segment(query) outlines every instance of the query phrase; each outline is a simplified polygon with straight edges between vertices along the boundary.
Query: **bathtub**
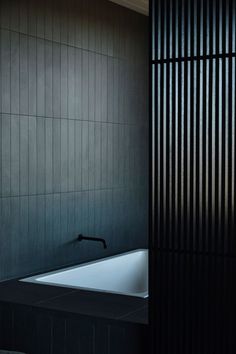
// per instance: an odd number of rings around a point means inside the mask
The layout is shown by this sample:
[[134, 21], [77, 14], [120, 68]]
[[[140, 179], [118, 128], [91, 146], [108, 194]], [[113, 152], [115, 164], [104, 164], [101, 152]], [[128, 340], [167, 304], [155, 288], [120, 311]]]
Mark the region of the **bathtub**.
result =
[[148, 297], [148, 250], [144, 249], [140, 249], [114, 256], [109, 257], [63, 269], [26, 278], [20, 281], [35, 283], [45, 284], [78, 289], [84, 290], [95, 291], [139, 297], [144, 298]]

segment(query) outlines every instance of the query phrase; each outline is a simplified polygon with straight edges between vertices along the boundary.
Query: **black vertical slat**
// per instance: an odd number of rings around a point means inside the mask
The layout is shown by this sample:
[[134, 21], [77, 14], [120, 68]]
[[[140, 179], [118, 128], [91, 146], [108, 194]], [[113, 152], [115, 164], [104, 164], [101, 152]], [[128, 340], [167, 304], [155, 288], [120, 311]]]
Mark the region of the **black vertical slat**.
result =
[[[161, 75], [159, 82], [159, 90], [156, 94], [156, 110], [160, 113], [156, 131], [158, 151], [156, 163], [159, 169], [156, 178], [159, 193], [157, 197], [158, 209], [157, 228], [158, 248], [154, 249], [153, 256], [156, 260], [155, 266], [160, 268], [152, 271], [154, 278], [152, 284], [157, 293], [156, 308], [162, 308], [154, 313], [161, 316], [155, 318], [158, 334], [155, 349], [161, 353], [226, 354], [234, 353], [236, 344], [232, 334], [235, 326], [235, 319], [229, 311], [236, 311], [232, 299], [229, 305], [226, 300], [230, 298], [234, 288], [229, 277], [234, 274], [233, 265], [229, 273], [228, 259], [235, 259], [235, 99], [235, 25], [236, 19], [235, 0], [194, 1], [185, 1], [165, 2], [160, 0], [158, 18], [162, 18], [162, 27], [157, 44], [161, 47], [162, 54], [155, 63], [156, 69]], [[169, 12], [171, 16], [165, 19]]]
[[207, 240], [206, 223], [206, 213], [207, 209], [206, 200], [206, 193], [207, 185], [206, 178], [207, 174], [206, 157], [206, 135], [207, 125], [206, 118], [207, 120], [206, 113], [206, 100], [207, 96], [206, 85], [207, 80], [206, 61], [203, 61], [203, 65], [202, 80], [203, 80], [202, 87], [202, 94], [201, 92], [203, 102], [202, 105], [203, 105], [202, 120], [202, 158], [201, 164], [202, 176], [202, 197], [201, 202], [202, 204], [201, 208], [202, 218], [202, 246], [201, 248], [203, 252], [205, 252], [207, 248], [206, 244]]
[[172, 65], [172, 115], [172, 146], [171, 157], [172, 173], [170, 177], [172, 181], [172, 189], [171, 193], [172, 201], [171, 203], [172, 207], [172, 219], [170, 220], [171, 226], [170, 235], [171, 239], [171, 243], [170, 247], [173, 249], [175, 246], [176, 233], [175, 214], [175, 201], [176, 189], [176, 185], [175, 176], [176, 178], [175, 169], [175, 153], [176, 149], [175, 140], [175, 131], [176, 123], [175, 119], [176, 103], [176, 67], [175, 63], [173, 64]]
[[[183, 229], [184, 237], [184, 248], [187, 249], [188, 245], [187, 238], [186, 238], [188, 226], [188, 213], [187, 209], [188, 203], [188, 148], [189, 150], [188, 143], [188, 82], [189, 75], [188, 72], [188, 63], [186, 60], [184, 63], [184, 90], [183, 119], [183, 125], [184, 129], [183, 142], [183, 146], [184, 150], [182, 159], [183, 159], [184, 170], [183, 177], [184, 196], [183, 197], [183, 211], [184, 225]], [[185, 45], [184, 52], [185, 57], [189, 56], [188, 55], [188, 17], [189, 13], [188, 11], [189, 5], [189, 1], [185, 1], [184, 24], [184, 41]]]
[[169, 83], [170, 75], [170, 64], [169, 62], [166, 66], [166, 77], [165, 75], [166, 83], [166, 118], [167, 116], [165, 129], [166, 131], [166, 157], [167, 155], [166, 164], [166, 198], [166, 217], [165, 215], [166, 221], [166, 242], [165, 246], [168, 250], [169, 249], [170, 243], [170, 222], [171, 224], [170, 215], [170, 205], [169, 200], [170, 196], [169, 179], [170, 179], [169, 162], [170, 132], [170, 100], [169, 102], [170, 94], [170, 87]]
[[220, 192], [218, 188], [219, 186], [219, 83], [219, 76], [220, 78], [219, 71], [219, 59], [216, 59], [215, 64], [215, 85], [214, 89], [215, 93], [215, 108], [214, 106], [215, 112], [215, 150], [213, 145], [214, 152], [215, 164], [215, 176], [214, 174], [215, 182], [215, 189], [213, 192], [215, 200], [215, 216], [214, 214], [215, 220], [215, 231], [216, 231], [213, 242], [213, 246], [214, 252], [216, 252], [217, 254], [218, 248], [217, 248], [219, 237], [219, 227], [220, 221], [218, 217], [219, 215], [219, 204], [218, 206], [219, 200], [219, 192]]

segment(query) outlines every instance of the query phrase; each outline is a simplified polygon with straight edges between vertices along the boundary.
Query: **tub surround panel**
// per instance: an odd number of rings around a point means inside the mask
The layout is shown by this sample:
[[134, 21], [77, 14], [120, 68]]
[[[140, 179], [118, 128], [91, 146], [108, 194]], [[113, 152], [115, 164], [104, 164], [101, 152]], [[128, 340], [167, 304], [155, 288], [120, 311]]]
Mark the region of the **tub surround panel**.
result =
[[0, 347], [14, 350], [20, 350], [32, 354], [41, 353], [45, 354], [76, 353], [80, 350], [84, 353], [97, 354], [104, 353], [111, 354], [117, 353], [145, 354], [147, 349], [148, 331], [147, 321], [148, 317], [148, 300], [111, 294], [97, 293], [68, 289], [47, 285], [30, 284], [13, 280], [0, 284]]
[[145, 315], [137, 313], [141, 310], [143, 311], [147, 310], [148, 299], [139, 298], [115, 294], [111, 294], [81, 290], [57, 287], [58, 286], [32, 284], [15, 280], [0, 283], [0, 302], [5, 303], [35, 307], [64, 312], [65, 313], [74, 313], [74, 314], [114, 320], [120, 320], [124, 318], [128, 322], [132, 322], [132, 318], [128, 317], [136, 313], [136, 323], [147, 324], [147, 311]]
[[11, 319], [4, 317], [5, 313], [1, 313], [9, 326], [5, 328], [5, 333], [1, 332], [0, 339], [1, 347], [16, 350], [20, 350], [32, 354], [40, 353], [49, 354], [76, 354], [80, 352], [91, 354], [118, 354], [122, 353], [127, 354], [143, 354], [147, 348], [146, 343], [148, 336], [147, 326], [107, 320], [99, 320], [82, 316], [78, 316], [71, 314], [62, 314], [58, 312], [32, 308], [19, 305], [9, 306], [9, 311], [11, 314]]
[[[0, 93], [0, 233], [0, 280], [29, 275], [35, 272], [42, 272], [58, 267], [110, 255], [134, 248], [147, 246], [148, 164], [148, 39], [148, 21], [146, 17], [105, 0], [54, 1], [20, 0], [2, 0], [0, 6], [0, 72], [1, 76]], [[78, 233], [100, 236], [106, 239], [109, 249], [105, 252], [99, 245], [77, 244], [75, 240]]]

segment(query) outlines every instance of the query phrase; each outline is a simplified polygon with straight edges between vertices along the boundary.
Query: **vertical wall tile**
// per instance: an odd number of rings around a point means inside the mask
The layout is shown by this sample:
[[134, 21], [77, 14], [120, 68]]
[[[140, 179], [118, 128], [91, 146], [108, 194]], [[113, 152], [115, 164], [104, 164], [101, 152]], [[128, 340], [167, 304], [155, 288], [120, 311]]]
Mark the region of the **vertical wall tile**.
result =
[[108, 185], [108, 128], [107, 124], [104, 124], [104, 122], [101, 126], [101, 187], [102, 189], [106, 189]]
[[20, 103], [20, 114], [29, 114], [29, 104], [28, 100], [29, 96], [29, 78], [28, 57], [28, 37], [24, 35], [20, 35], [20, 99], [19, 97]]
[[109, 30], [107, 32], [107, 52], [108, 56], [114, 57], [114, 22], [113, 10], [112, 6], [109, 6], [108, 12], [107, 15], [107, 21]]
[[117, 126], [119, 129], [119, 126], [117, 125], [113, 125], [113, 186], [114, 188], [118, 188], [119, 186], [119, 162], [120, 164], [119, 157], [119, 138]]
[[13, 32], [12, 31], [10, 36], [11, 46], [11, 59], [10, 63], [11, 67], [11, 113], [15, 114], [19, 114], [19, 107], [20, 91], [19, 93], [20, 85], [20, 81], [19, 83], [20, 77], [19, 57], [20, 55], [20, 37], [19, 33]]
[[5, 29], [9, 29], [10, 27], [10, 13], [11, 15], [10, 7], [10, 3], [8, 2], [1, 2], [0, 4], [1, 8], [0, 6], [1, 26], [1, 28]]
[[45, 113], [46, 117], [53, 117], [53, 46], [52, 42], [46, 41], [45, 42]]
[[20, 1], [19, 14], [19, 30], [21, 33], [28, 34], [29, 26], [29, 18], [28, 16], [29, 4], [27, 0], [22, 0]]
[[50, 40], [52, 40], [53, 28], [53, 0], [47, 0], [45, 4], [45, 39]]
[[89, 135], [88, 137], [89, 131], [89, 127], [88, 122], [82, 122], [82, 157], [81, 161], [82, 169], [82, 189], [84, 190], [88, 189], [89, 185]]
[[[8, 235], [10, 245], [11, 245], [10, 249], [10, 253], [8, 254], [9, 260], [9, 265], [11, 265], [11, 277], [12, 277], [16, 276], [18, 265], [19, 267], [20, 249], [20, 245], [16, 248], [12, 246], [17, 243], [17, 241], [19, 237], [19, 234], [21, 237], [20, 226], [20, 198], [18, 197], [12, 197], [14, 198], [9, 198], [10, 204], [10, 222], [12, 223], [12, 227]], [[4, 254], [3, 252], [3, 257], [5, 258]]]
[[94, 121], [95, 120], [96, 108], [95, 94], [96, 90], [96, 75], [95, 77], [96, 69], [96, 63], [95, 59], [96, 55], [94, 52], [89, 52], [89, 75], [88, 77], [89, 81], [88, 86], [89, 84], [89, 91], [88, 95], [89, 99], [89, 115], [88, 119], [92, 121]]
[[[123, 144], [124, 150], [124, 172], [124, 186], [126, 187], [130, 186], [129, 179], [129, 170], [130, 166], [129, 161], [130, 154], [129, 156], [130, 148], [130, 133], [129, 131], [130, 127], [126, 127], [124, 130], [124, 146]], [[141, 164], [140, 168], [143, 168], [143, 157], [140, 162]], [[141, 144], [142, 137], [140, 140], [138, 140]]]
[[45, 38], [45, 13], [46, 5], [45, 7], [46, 2], [47, 1], [43, 0], [39, 2], [37, 2], [35, 3], [36, 13], [37, 13], [36, 20], [36, 34], [38, 38]]
[[119, 170], [119, 182], [118, 182], [120, 187], [124, 187], [124, 160], [125, 156], [124, 143], [124, 125], [119, 124], [118, 127], [118, 152]]
[[107, 8], [107, 3], [106, 5], [103, 1], [100, 5], [101, 11], [101, 53], [104, 54], [104, 57], [107, 58], [108, 52], [108, 38], [110, 29], [107, 25], [109, 22], [109, 8]]
[[87, 1], [85, 0], [81, 0], [81, 12], [82, 14], [81, 19], [81, 23], [82, 41], [82, 48], [86, 50], [89, 49], [89, 19], [88, 15], [89, 11], [89, 5]]
[[[0, 175], [0, 199], [2, 196], [2, 145], [0, 142], [0, 172], [1, 170]], [[0, 137], [2, 137], [2, 114], [0, 114]]]
[[60, 42], [60, 6], [58, 6], [58, 1], [56, 0], [52, 0], [53, 6], [53, 37], [53, 41], [58, 42]]
[[29, 4], [29, 12], [28, 16], [29, 22], [29, 35], [34, 36], [36, 36], [37, 32], [37, 7], [35, 3], [35, 1], [30, 1]]
[[10, 140], [11, 130], [11, 124], [10, 115], [5, 115], [5, 114], [1, 116], [2, 126], [2, 132], [1, 141], [2, 149], [1, 147], [2, 154], [1, 159], [2, 157], [2, 196], [8, 196], [10, 195], [11, 187], [11, 149], [10, 143], [11, 144]]
[[82, 188], [82, 122], [80, 121], [75, 121], [75, 191], [80, 191]]
[[49, 119], [45, 119], [45, 169], [46, 178], [45, 184], [46, 182], [45, 190], [47, 194], [53, 192], [53, 119], [47, 118]]
[[60, 102], [61, 94], [60, 81], [61, 83], [60, 76], [60, 45], [57, 43], [53, 43], [53, 117], [57, 117], [57, 118], [61, 116], [61, 106]]
[[102, 72], [102, 56], [98, 54], [96, 54], [96, 75], [95, 84], [96, 82], [95, 91], [95, 100], [96, 104], [95, 119], [97, 121], [101, 121], [103, 120], [102, 113]]
[[75, 47], [80, 48], [82, 48], [82, 1], [79, 2], [75, 1], [75, 8], [74, 12], [75, 20]]
[[97, 192], [94, 190], [90, 190], [88, 193], [88, 234], [91, 235], [96, 234], [95, 225], [95, 220], [96, 208], [95, 203], [96, 197], [99, 192]]
[[[108, 107], [108, 60], [106, 56], [102, 56], [101, 67], [101, 75], [102, 73], [101, 82], [101, 103], [102, 101], [101, 109], [102, 122], [107, 122], [108, 118], [107, 105]], [[123, 89], [125, 88], [120, 88], [121, 91], [125, 90]]]
[[82, 92], [83, 88], [82, 83], [82, 52], [80, 49], [76, 49], [75, 52], [75, 111], [76, 119], [82, 119]]
[[16, 196], [20, 195], [20, 177], [19, 179], [20, 173], [20, 121], [19, 116], [17, 116], [13, 115], [12, 117], [11, 115], [11, 145], [10, 149], [11, 157], [11, 195]]
[[45, 223], [46, 219], [45, 210], [45, 195], [41, 194], [43, 195], [37, 195], [36, 200], [36, 218], [37, 216], [36, 223], [37, 233], [36, 233], [38, 238], [37, 243], [35, 243], [36, 248], [36, 252], [35, 257], [37, 257], [37, 263], [38, 269], [43, 269], [44, 265], [46, 254], [47, 247], [45, 233]]
[[41, 39], [37, 39], [36, 45], [37, 47], [37, 103], [37, 115], [40, 116], [44, 117], [45, 115], [45, 41]]
[[15, 254], [15, 259], [17, 259], [17, 267], [16, 267], [14, 276], [16, 276], [17, 278], [18, 272], [18, 268], [22, 266], [22, 272], [26, 273], [25, 274], [29, 273], [29, 264], [31, 267], [32, 261], [32, 257], [31, 250], [29, 247], [29, 198], [28, 196], [25, 196], [18, 198], [20, 203], [19, 212], [19, 221], [20, 219], [18, 233], [16, 236], [16, 238], [15, 242], [18, 242], [19, 237], [19, 233], [20, 235], [21, 242], [20, 242], [18, 254]]
[[36, 121], [36, 136], [37, 166], [37, 194], [44, 194], [45, 192], [45, 147], [46, 149], [45, 140], [45, 118], [37, 118]]
[[38, 242], [39, 236], [37, 228], [37, 217], [38, 219], [37, 210], [37, 197], [35, 196], [29, 196], [29, 201], [28, 199], [29, 207], [29, 212], [28, 221], [29, 219], [28, 228], [28, 236], [29, 234], [27, 250], [28, 249], [30, 254], [29, 258], [33, 253], [34, 257], [31, 256], [31, 262], [32, 260], [36, 263], [32, 267], [32, 263], [30, 262], [31, 269], [28, 270], [28, 274], [32, 272], [32, 268], [38, 269], [40, 268], [39, 259], [39, 255]]
[[74, 193], [69, 193], [67, 202], [68, 204], [68, 241], [71, 240], [76, 240], [77, 232], [75, 228], [75, 197]]
[[74, 0], [70, 0], [68, 4], [68, 44], [71, 46], [75, 46], [75, 32], [77, 19], [76, 16], [76, 1]]
[[75, 123], [77, 123], [73, 120], [69, 120], [68, 123], [68, 190], [71, 191], [75, 191], [75, 179], [76, 181], [75, 172], [75, 139], [77, 139], [76, 135], [75, 134]]
[[107, 96], [108, 103], [107, 106], [107, 118], [108, 122], [113, 122], [114, 116], [114, 59], [109, 57], [108, 58], [107, 78], [107, 91], [108, 89]]
[[60, 247], [61, 229], [60, 224], [61, 226], [61, 194], [53, 194], [53, 237], [54, 251], [55, 263], [59, 265], [60, 259], [58, 259], [58, 248]]
[[9, 274], [9, 268], [12, 273], [12, 263], [11, 265], [12, 258], [12, 254], [11, 233], [11, 227], [10, 229], [11, 221], [11, 198], [1, 198], [1, 250], [0, 265], [1, 263], [0, 272], [2, 280], [6, 275], [7, 274]]
[[93, 7], [89, 6], [88, 9], [88, 46], [90, 51], [95, 52], [96, 52], [96, 35], [97, 37], [96, 31], [98, 31], [98, 25], [99, 27], [98, 21], [99, 21], [96, 15], [97, 2], [95, 5], [95, 2]]
[[28, 66], [29, 70], [28, 74], [29, 80], [29, 114], [32, 115], [36, 115], [36, 102], [37, 96], [36, 98], [37, 84], [37, 71], [36, 62], [37, 58], [36, 45], [36, 39], [34, 38], [29, 37], [28, 42], [29, 40], [29, 53]]
[[19, 26], [20, 22], [19, 21], [20, 19], [19, 14], [20, 16], [19, 7], [19, 2], [14, 0], [11, 2], [10, 11], [10, 29], [16, 32], [19, 32]]
[[29, 120], [29, 138], [28, 136], [29, 142], [29, 184], [28, 188], [29, 190], [29, 195], [36, 194], [37, 190], [37, 142], [36, 137], [37, 139], [37, 133], [36, 118], [34, 117], [30, 117]]
[[118, 74], [119, 63], [118, 59], [114, 59], [113, 75], [114, 79], [114, 89], [113, 104], [114, 108], [113, 110], [114, 114], [113, 118], [113, 122], [116, 122], [116, 124], [119, 120], [119, 114], [118, 116], [119, 110], [119, 72]]
[[82, 114], [81, 119], [86, 120], [88, 120], [88, 114], [89, 106], [88, 108], [89, 102], [88, 98], [89, 88], [88, 84], [89, 72], [89, 63], [88, 59], [89, 55], [88, 52], [84, 51], [82, 53], [82, 73], [81, 71], [82, 79], [82, 107]]
[[89, 122], [88, 125], [88, 188], [90, 189], [94, 189], [95, 185], [95, 168], [96, 158], [100, 151], [100, 144], [96, 145], [97, 142], [96, 137], [96, 128], [94, 123]]
[[[45, 258], [44, 256], [45, 266], [50, 267], [52, 263], [52, 257], [54, 257], [54, 253], [55, 241], [53, 237], [53, 206], [54, 208], [53, 199], [53, 194], [47, 194], [45, 197], [45, 242], [47, 250], [47, 252], [45, 252]], [[54, 262], [56, 261], [55, 259]]]
[[75, 102], [76, 104], [76, 95], [75, 82], [76, 84], [75, 78], [75, 74], [76, 66], [75, 68], [76, 62], [75, 57], [76, 53], [76, 49], [71, 47], [68, 47], [68, 118], [73, 119], [77, 118], [76, 117]]
[[68, 3], [63, 1], [59, 1], [61, 2], [58, 4], [60, 15], [60, 43], [65, 45], [68, 44], [68, 9], [69, 11]]
[[20, 151], [20, 168], [19, 173], [20, 173], [19, 177], [20, 183], [20, 194], [23, 195], [28, 195], [29, 191], [29, 120], [28, 116], [20, 116], [20, 139], [19, 143]]
[[93, 149], [94, 159], [94, 185], [95, 189], [99, 189], [101, 188], [102, 168], [102, 152], [101, 148], [102, 140], [102, 128], [101, 123], [95, 123], [94, 126], [94, 145]]
[[68, 190], [68, 121], [64, 119], [62, 119], [61, 122], [61, 149], [60, 153], [61, 157], [61, 192], [67, 192]]
[[53, 193], [57, 193], [61, 191], [61, 155], [60, 157], [61, 151], [61, 123], [59, 119], [53, 119]]
[[95, 190], [94, 193], [93, 205], [92, 207], [94, 215], [94, 227], [93, 231], [95, 235], [101, 235], [101, 229], [102, 219], [103, 203], [102, 205], [103, 197], [103, 191], [101, 190]]
[[67, 118], [68, 116], [68, 61], [68, 47], [64, 45], [61, 45], [61, 55], [60, 59], [61, 65], [61, 81], [60, 85], [61, 89], [60, 99], [61, 107], [61, 118]]
[[107, 169], [108, 177], [107, 175], [108, 181], [108, 188], [112, 188], [113, 186], [113, 164], [117, 162], [114, 161], [113, 154], [113, 147], [114, 149], [113, 142], [113, 135], [114, 133], [113, 128], [113, 124], [108, 124], [107, 127], [108, 132], [107, 143], [108, 146], [107, 151]]
[[59, 259], [62, 264], [65, 264], [67, 257], [64, 251], [68, 246], [69, 242], [68, 227], [68, 212], [69, 212], [68, 208], [68, 204], [69, 194], [67, 193], [62, 193], [60, 199], [61, 197], [61, 206], [60, 213], [61, 211], [60, 218], [61, 223], [60, 226], [60, 235], [58, 253], [58, 261]]

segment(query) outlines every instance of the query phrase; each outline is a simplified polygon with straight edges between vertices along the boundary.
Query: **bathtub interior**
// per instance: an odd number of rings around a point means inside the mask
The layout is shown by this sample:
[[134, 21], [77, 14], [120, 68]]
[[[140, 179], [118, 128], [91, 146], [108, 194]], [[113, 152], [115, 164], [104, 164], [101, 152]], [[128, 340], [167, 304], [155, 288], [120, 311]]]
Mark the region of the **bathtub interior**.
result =
[[105, 258], [100, 260], [87, 263], [65, 269], [27, 278], [21, 280], [24, 281], [75, 288], [80, 289], [113, 293], [132, 296], [141, 297], [143, 298], [148, 297], [148, 251], [144, 249], [129, 252], [119, 255]]

